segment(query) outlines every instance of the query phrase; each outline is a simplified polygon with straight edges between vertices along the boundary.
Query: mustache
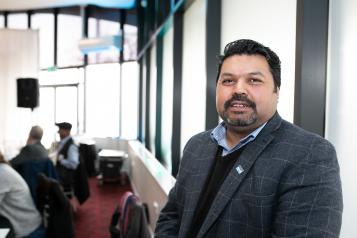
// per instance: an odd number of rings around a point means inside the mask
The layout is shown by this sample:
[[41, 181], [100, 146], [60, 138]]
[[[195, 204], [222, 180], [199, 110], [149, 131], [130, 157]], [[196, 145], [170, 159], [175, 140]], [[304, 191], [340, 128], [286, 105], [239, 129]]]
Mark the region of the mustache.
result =
[[249, 100], [245, 94], [242, 94], [234, 93], [232, 97], [224, 103], [224, 108], [227, 109], [228, 109], [233, 102], [234, 101], [238, 101], [245, 102], [247, 105], [248, 106], [254, 109], [256, 108], [256, 104], [253, 101]]

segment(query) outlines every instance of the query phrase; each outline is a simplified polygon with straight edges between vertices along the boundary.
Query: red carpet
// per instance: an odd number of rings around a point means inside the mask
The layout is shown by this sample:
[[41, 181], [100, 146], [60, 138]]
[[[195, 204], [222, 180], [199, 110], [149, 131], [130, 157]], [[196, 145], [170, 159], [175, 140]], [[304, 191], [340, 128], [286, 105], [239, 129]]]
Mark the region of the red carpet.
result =
[[116, 206], [119, 202], [120, 198], [124, 193], [126, 191], [131, 191], [131, 188], [129, 184], [123, 186], [118, 183], [105, 183], [101, 186], [98, 186], [98, 181], [96, 177], [89, 178], [90, 188], [90, 197], [83, 205], [79, 206], [77, 211], [74, 216], [74, 220], [76, 233], [76, 238], [111, 238], [110, 233], [108, 228], [110, 223], [112, 214], [114, 211]]

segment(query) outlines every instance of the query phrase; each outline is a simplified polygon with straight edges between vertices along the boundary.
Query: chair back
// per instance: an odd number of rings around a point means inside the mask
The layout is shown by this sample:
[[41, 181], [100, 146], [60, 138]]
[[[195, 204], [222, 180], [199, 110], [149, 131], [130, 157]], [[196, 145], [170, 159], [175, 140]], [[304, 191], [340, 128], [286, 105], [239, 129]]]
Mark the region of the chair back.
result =
[[38, 185], [38, 174], [42, 173], [46, 175], [47, 177], [52, 178], [56, 180], [58, 180], [58, 176], [56, 170], [52, 161], [48, 158], [45, 159], [31, 160], [23, 162], [16, 167], [17, 172], [22, 176], [28, 185], [30, 189], [31, 194], [35, 204], [37, 204], [37, 195], [36, 193]]

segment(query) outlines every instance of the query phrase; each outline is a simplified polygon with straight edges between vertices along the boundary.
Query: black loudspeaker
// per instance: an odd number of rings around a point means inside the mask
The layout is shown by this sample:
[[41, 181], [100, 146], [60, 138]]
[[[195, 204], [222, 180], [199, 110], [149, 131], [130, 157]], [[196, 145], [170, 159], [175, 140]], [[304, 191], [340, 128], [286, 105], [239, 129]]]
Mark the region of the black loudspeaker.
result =
[[39, 98], [39, 84], [38, 79], [32, 78], [18, 78], [17, 81], [17, 106], [20, 107], [30, 108], [32, 109], [38, 106]]

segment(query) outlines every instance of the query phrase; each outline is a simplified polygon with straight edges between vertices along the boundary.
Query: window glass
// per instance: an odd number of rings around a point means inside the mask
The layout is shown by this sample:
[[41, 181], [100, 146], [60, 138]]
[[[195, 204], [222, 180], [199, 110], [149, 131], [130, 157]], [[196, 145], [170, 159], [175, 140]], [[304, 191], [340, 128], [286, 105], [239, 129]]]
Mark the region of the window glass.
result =
[[78, 122], [77, 111], [78, 113], [78, 93], [77, 86], [60, 86], [46, 86], [40, 88], [40, 106], [38, 110], [39, 114], [39, 119], [40, 125], [44, 130], [44, 135], [42, 141], [46, 148], [50, 148], [52, 142], [60, 140], [57, 134], [58, 129], [55, 125], [56, 122], [61, 122], [66, 121], [72, 124], [72, 134], [78, 134], [77, 126]]
[[156, 129], [156, 102], [157, 76], [156, 55], [156, 46], [154, 43], [150, 51], [150, 86], [149, 84], [150, 96], [149, 94], [150, 99], [149, 112], [150, 110], [149, 117], [149, 124], [150, 136], [149, 134], [150, 142], [149, 149], [155, 156], [155, 149]]
[[[83, 81], [80, 81], [78, 85], [78, 113], [77, 111], [78, 119], [78, 133], [82, 134], [83, 132], [84, 134], [84, 126], [85, 116], [84, 112], [85, 106], [84, 96], [85, 96], [84, 88], [85, 86]], [[82, 78], [84, 78], [84, 72], [83, 68], [81, 68]]]
[[61, 67], [66, 66], [83, 65], [83, 56], [79, 49], [78, 45], [79, 41], [82, 37], [82, 24], [80, 16], [74, 15], [62, 14], [58, 14], [58, 37], [57, 64]]
[[87, 75], [86, 84], [86, 133], [91, 136], [100, 137], [115, 137], [119, 136], [119, 98], [120, 86], [119, 82], [120, 76], [120, 69], [119, 64], [103, 64], [99, 65], [91, 65], [86, 68]]
[[17, 29], [27, 29], [28, 27], [27, 14], [25, 13], [13, 13], [8, 15], [8, 28]]
[[97, 37], [99, 34], [99, 21], [95, 18], [89, 17], [88, 20], [88, 37], [90, 38]]
[[100, 36], [113, 35], [117, 35], [119, 33], [120, 29], [120, 24], [118, 22], [106, 20], [99, 20], [99, 28]]
[[52, 70], [44, 71], [40, 71], [40, 76], [39, 81], [40, 85], [57, 85], [74, 84], [83, 83], [84, 79], [84, 72], [82, 68], [71, 68], [69, 69], [63, 69], [51, 71]]
[[56, 112], [55, 121], [58, 122], [64, 122], [64, 121], [68, 122], [72, 124], [72, 127], [71, 132], [74, 134], [78, 133], [77, 128], [78, 117], [77, 116], [77, 107], [78, 103], [77, 99], [78, 97], [77, 90], [77, 86], [63, 86], [59, 87], [56, 87], [56, 100], [55, 104]]
[[141, 61], [142, 63], [142, 71], [141, 69], [142, 75], [142, 80], [141, 91], [142, 95], [141, 100], [141, 108], [138, 109], [141, 111], [141, 117], [139, 118], [140, 122], [140, 124], [141, 134], [139, 135], [142, 142], [145, 142], [148, 135], [146, 135], [146, 116], [148, 112], [146, 110], [146, 105], [147, 101], [146, 97], [147, 81], [147, 74], [146, 55], [144, 54]]
[[122, 88], [121, 92], [122, 96], [121, 97], [122, 101], [121, 106], [121, 137], [128, 139], [136, 139], [138, 132], [138, 112], [139, 94], [138, 96], [139, 90], [139, 85], [138, 66], [137, 62], [127, 62], [122, 65], [122, 71], [123, 69], [122, 78]]
[[[83, 133], [83, 106], [84, 72], [82, 68], [75, 68], [71, 69], [64, 69], [52, 71], [40, 71], [39, 75], [40, 91], [40, 97], [39, 116], [45, 132], [48, 131], [49, 133], [46, 138], [46, 143], [51, 143], [56, 137], [57, 127], [54, 127], [54, 123], [60, 120], [66, 120], [73, 124], [72, 134]], [[66, 109], [66, 103], [69, 103], [67, 111]]]
[[39, 49], [40, 53], [39, 56], [40, 68], [46, 68], [54, 65], [54, 15], [50, 14], [36, 13], [31, 16], [31, 28], [34, 29], [39, 29], [39, 39], [41, 43], [39, 45]]
[[54, 87], [41, 87], [40, 89], [39, 106], [38, 110], [39, 120], [39, 125], [43, 128], [44, 132], [42, 140], [43, 145], [47, 148], [50, 148], [52, 142], [54, 142], [56, 138], [56, 128], [54, 122], [55, 124], [55, 91]]
[[0, 28], [3, 28], [4, 26], [4, 16], [2, 15], [0, 15]]
[[124, 56], [124, 60], [135, 60], [137, 56], [137, 27], [131, 25], [125, 24], [124, 27], [124, 46], [123, 52]]
[[162, 140], [161, 148], [165, 167], [171, 172], [171, 150], [172, 130], [172, 126], [173, 102], [173, 28], [171, 27], [164, 36], [163, 57], [163, 71], [162, 94], [162, 109], [161, 142]]
[[[106, 20], [100, 20], [93, 18], [89, 18], [88, 27], [88, 36], [89, 38], [110, 36], [117, 35], [118, 35], [120, 31], [120, 25], [118, 22]], [[99, 52], [92, 52], [88, 54], [88, 64], [102, 63], [119, 62], [119, 49], [117, 48], [111, 48], [109, 49], [103, 50]]]

